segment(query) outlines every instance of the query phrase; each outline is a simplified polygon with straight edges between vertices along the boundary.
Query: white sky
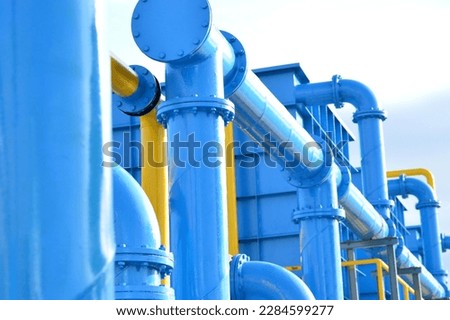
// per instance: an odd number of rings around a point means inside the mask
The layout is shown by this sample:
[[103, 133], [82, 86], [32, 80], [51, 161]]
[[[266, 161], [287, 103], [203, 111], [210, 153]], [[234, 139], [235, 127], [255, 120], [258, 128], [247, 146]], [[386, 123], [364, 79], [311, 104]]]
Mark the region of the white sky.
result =
[[[450, 235], [450, 137], [450, 0], [445, 0], [215, 0], [210, 0], [215, 26], [235, 35], [245, 46], [250, 69], [299, 62], [311, 82], [329, 81], [334, 74], [340, 74], [343, 78], [361, 81], [370, 87], [376, 95], [379, 103], [389, 113], [385, 124], [386, 149], [388, 169], [423, 167], [431, 169], [434, 173], [437, 181], [437, 192], [442, 204], [440, 212], [441, 232]], [[140, 64], [146, 66], [163, 82], [164, 68], [162, 64], [151, 61], [139, 51], [131, 36], [130, 20], [136, 0], [108, 0], [108, 39], [111, 50], [127, 64]], [[407, 215], [410, 221], [418, 221], [418, 215], [412, 205]], [[348, 105], [343, 112], [344, 119], [351, 119], [352, 108]], [[353, 143], [353, 162], [358, 162], [357, 143]], [[450, 253], [445, 253], [446, 268], [450, 271]], [[357, 129], [350, 121], [346, 121], [356, 135]]]

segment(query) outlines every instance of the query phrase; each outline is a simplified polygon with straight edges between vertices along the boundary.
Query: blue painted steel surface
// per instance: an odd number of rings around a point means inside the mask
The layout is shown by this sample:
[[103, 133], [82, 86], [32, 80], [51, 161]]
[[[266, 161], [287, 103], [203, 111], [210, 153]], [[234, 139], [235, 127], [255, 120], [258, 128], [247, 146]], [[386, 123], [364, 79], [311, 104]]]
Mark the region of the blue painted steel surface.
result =
[[308, 285], [314, 294], [316, 298], [323, 300], [327, 299], [334, 300], [343, 300], [343, 289], [340, 248], [339, 227], [339, 221], [344, 215], [343, 211], [339, 208], [335, 172], [331, 172], [327, 181], [315, 187], [302, 189], [298, 189], [298, 207], [293, 216], [293, 221], [300, 224], [300, 263], [302, 267], [302, 271], [303, 279]]
[[[226, 42], [223, 37], [210, 23], [211, 15], [209, 4], [205, 1], [139, 1], [134, 12], [133, 29], [136, 42], [143, 52], [152, 58], [166, 63], [166, 95], [167, 101], [159, 106], [157, 113], [158, 120], [166, 126], [168, 139], [169, 189], [171, 224], [171, 245], [177, 265], [172, 278], [178, 299], [229, 299], [229, 280], [225, 167], [223, 155], [224, 137], [224, 128], [227, 122], [233, 120], [234, 108], [224, 97], [222, 54], [218, 49], [218, 41]], [[142, 33], [136, 38], [136, 32]], [[151, 48], [146, 47], [151, 42]]]
[[246, 255], [241, 254], [234, 257], [231, 263], [230, 271], [231, 291], [231, 299], [236, 300], [315, 300], [314, 295], [305, 283], [291, 272], [277, 265], [268, 262], [250, 261]]
[[302, 103], [309, 106], [325, 105], [333, 103], [339, 107], [345, 102], [351, 103], [357, 110], [354, 114], [353, 120], [358, 124], [361, 154], [362, 186], [362, 190], [364, 195], [383, 217], [389, 217], [390, 213], [389, 210], [391, 203], [388, 198], [385, 157], [382, 123], [386, 118], [384, 111], [380, 109], [373, 93], [368, 87], [359, 82], [351, 80], [341, 80], [340, 77], [334, 76], [333, 81], [311, 84], [298, 85], [295, 89], [295, 95], [298, 103]]
[[0, 48], [2, 55], [0, 62], [0, 160], [2, 164], [0, 171], [0, 299], [114, 299], [113, 265], [114, 249], [114, 237], [111, 204], [111, 173], [102, 166], [102, 144], [110, 138], [109, 95], [100, 94], [109, 92], [109, 59], [107, 51], [97, 44], [96, 14], [94, 1], [23, 1], [7, 0], [2, 2], [0, 13]]
[[128, 171], [134, 178], [137, 182], [141, 183], [141, 166], [142, 152], [148, 151], [148, 146], [142, 146], [140, 134], [140, 122], [139, 117], [131, 116], [125, 114], [116, 107], [112, 107], [112, 124], [113, 128], [112, 133], [112, 140], [110, 146], [104, 148], [105, 160], [106, 161], [111, 164], [117, 163]]
[[172, 288], [161, 286], [161, 277], [171, 272], [173, 265], [173, 258], [171, 254], [165, 252], [161, 246], [160, 233], [156, 216], [148, 198], [140, 186], [126, 170], [119, 166], [112, 168], [113, 174], [115, 238], [117, 247], [115, 261], [115, 283], [116, 299], [149, 299], [154, 300], [173, 299], [174, 295]]
[[437, 218], [440, 204], [434, 191], [427, 183], [415, 178], [402, 176], [398, 179], [388, 181], [390, 195], [394, 197], [398, 195], [406, 196], [410, 195], [414, 195], [418, 200], [416, 207], [420, 212], [421, 227], [421, 231], [423, 242], [423, 250], [424, 264], [431, 273], [444, 287], [448, 288], [447, 277], [447, 273], [443, 266], [442, 252], [441, 235], [439, 231], [438, 219]]

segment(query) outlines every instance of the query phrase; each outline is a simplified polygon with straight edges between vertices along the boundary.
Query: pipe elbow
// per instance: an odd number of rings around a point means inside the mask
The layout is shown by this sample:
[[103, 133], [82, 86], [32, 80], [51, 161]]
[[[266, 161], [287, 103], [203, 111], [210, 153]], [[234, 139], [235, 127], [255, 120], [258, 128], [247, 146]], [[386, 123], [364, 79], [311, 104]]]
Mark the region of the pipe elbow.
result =
[[128, 299], [139, 300], [144, 299], [159, 300], [174, 299], [173, 289], [164, 286], [160, 286], [162, 277], [171, 273], [173, 266], [173, 256], [161, 247], [160, 233], [158, 224], [155, 214], [148, 198], [140, 186], [127, 171], [120, 166], [112, 167], [113, 172], [114, 206], [114, 217], [116, 244], [117, 245], [115, 261], [115, 282], [116, 300]]
[[143, 247], [157, 249], [161, 246], [160, 237], [160, 233], [157, 220], [153, 209], [145, 193], [140, 186], [127, 171], [120, 166], [112, 168], [113, 173], [114, 203], [114, 212], [115, 232], [116, 242], [118, 246], [134, 247], [138, 248]]
[[440, 203], [437, 199], [435, 192], [431, 186], [425, 182], [421, 180], [414, 178], [406, 177], [405, 175], [401, 175], [398, 179], [388, 181], [388, 186], [389, 192], [391, 196], [396, 196], [400, 195], [405, 198], [409, 195], [413, 195], [418, 199], [417, 208], [426, 207], [426, 206], [440, 208]]
[[314, 296], [306, 284], [299, 278], [291, 272], [277, 265], [271, 263], [255, 261], [250, 261], [247, 256], [241, 254], [234, 257], [231, 263], [231, 299], [236, 300], [315, 300]]
[[343, 102], [347, 102], [351, 104], [361, 112], [379, 110], [377, 101], [375, 96], [371, 89], [363, 83], [353, 80], [340, 79], [337, 83], [337, 88], [339, 95], [340, 100]]

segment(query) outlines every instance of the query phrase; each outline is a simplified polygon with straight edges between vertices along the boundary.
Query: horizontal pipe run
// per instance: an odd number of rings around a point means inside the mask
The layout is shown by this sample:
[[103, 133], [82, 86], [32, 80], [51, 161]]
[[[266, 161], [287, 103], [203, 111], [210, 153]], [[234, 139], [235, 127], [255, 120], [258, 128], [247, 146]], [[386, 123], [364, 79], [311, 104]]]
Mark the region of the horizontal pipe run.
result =
[[119, 61], [115, 56], [111, 55], [110, 57], [111, 71], [111, 77], [112, 91], [121, 97], [128, 97], [134, 94], [138, 88], [139, 84], [139, 78], [135, 71], [134, 71], [128, 66]]
[[280, 266], [267, 262], [253, 261], [249, 261], [245, 255], [239, 255], [234, 257], [231, 266], [231, 300], [316, 300], [311, 291], [302, 280], [291, 272]]

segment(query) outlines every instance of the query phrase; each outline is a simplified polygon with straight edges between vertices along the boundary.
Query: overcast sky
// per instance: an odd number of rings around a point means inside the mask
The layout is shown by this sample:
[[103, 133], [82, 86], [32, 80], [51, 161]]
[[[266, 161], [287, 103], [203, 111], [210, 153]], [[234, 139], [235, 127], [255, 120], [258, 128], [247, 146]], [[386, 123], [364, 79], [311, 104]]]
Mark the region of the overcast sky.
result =
[[[343, 78], [361, 81], [370, 87], [376, 95], [379, 103], [388, 113], [388, 119], [384, 122], [387, 163], [388, 169], [423, 167], [433, 170], [436, 180], [438, 197], [443, 202], [440, 212], [441, 232], [450, 235], [450, 37], [450, 1], [445, 0], [258, 0], [210, 0], [214, 22], [218, 28], [232, 33], [242, 42], [246, 50], [250, 68], [257, 68], [299, 62], [311, 82], [329, 81], [334, 74], [340, 74]], [[108, 39], [111, 50], [127, 64], [140, 64], [149, 68], [161, 81], [165, 77], [163, 64], [151, 61], [140, 52], [131, 36], [130, 21], [136, 0], [108, 0]], [[358, 130], [351, 121], [352, 106], [347, 106], [341, 111], [349, 126], [356, 135]], [[409, 207], [408, 220], [411, 224], [419, 219], [414, 207], [415, 199], [407, 201]], [[357, 143], [353, 143], [353, 164], [358, 165]], [[446, 267], [450, 271], [450, 251], [444, 255]]]

